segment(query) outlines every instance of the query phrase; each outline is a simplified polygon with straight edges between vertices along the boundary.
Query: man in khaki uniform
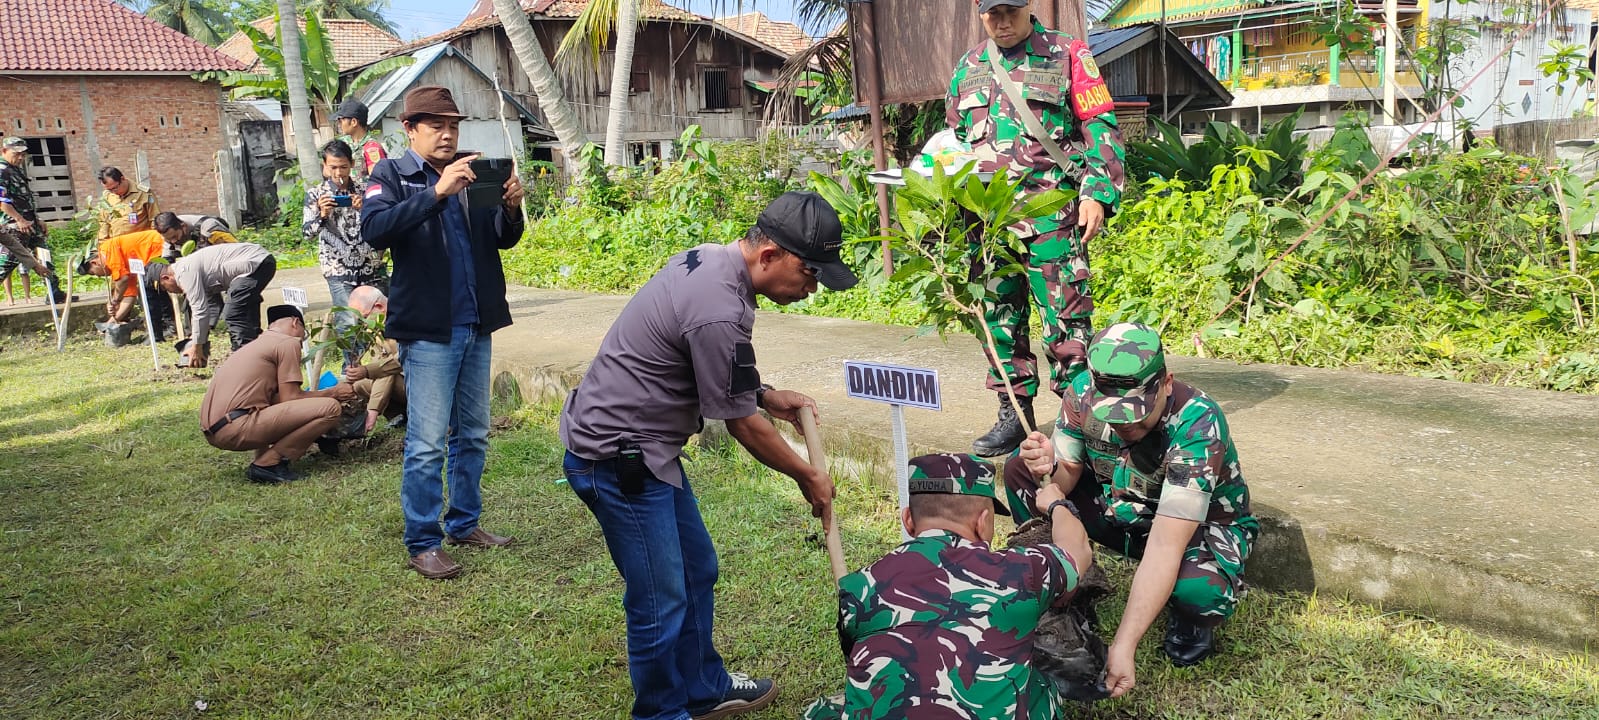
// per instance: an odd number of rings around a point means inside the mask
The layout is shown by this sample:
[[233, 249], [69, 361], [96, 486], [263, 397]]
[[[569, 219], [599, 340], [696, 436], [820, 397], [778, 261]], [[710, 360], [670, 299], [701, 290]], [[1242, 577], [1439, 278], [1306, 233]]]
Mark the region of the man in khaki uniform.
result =
[[105, 190], [96, 213], [98, 223], [97, 240], [102, 241], [114, 236], [152, 229], [154, 217], [159, 211], [149, 189], [139, 185], [128, 178], [117, 167], [105, 167], [97, 174]]
[[[199, 413], [200, 425], [208, 443], [222, 450], [254, 450], [254, 460], [246, 469], [247, 480], [274, 483], [298, 480], [301, 476], [290, 469], [289, 463], [302, 457], [312, 443], [339, 423], [341, 403], [357, 397], [350, 385], [342, 382], [327, 390], [307, 391], [302, 388], [301, 343], [306, 333], [301, 311], [289, 305], [278, 305], [267, 309], [268, 329], [255, 340], [241, 347], [219, 367], [205, 394]], [[188, 340], [179, 343], [179, 352], [184, 352]]]
[[[371, 348], [371, 360], [364, 364], [352, 364], [344, 371], [344, 379], [351, 383], [358, 395], [367, 398], [364, 430], [369, 433], [380, 416], [387, 418], [393, 426], [403, 425], [405, 404], [405, 381], [398, 355], [398, 347], [395, 341], [382, 338]], [[349, 296], [349, 307], [357, 311], [363, 319], [376, 314], [387, 314], [387, 297], [374, 286], [363, 285], [356, 288]]]

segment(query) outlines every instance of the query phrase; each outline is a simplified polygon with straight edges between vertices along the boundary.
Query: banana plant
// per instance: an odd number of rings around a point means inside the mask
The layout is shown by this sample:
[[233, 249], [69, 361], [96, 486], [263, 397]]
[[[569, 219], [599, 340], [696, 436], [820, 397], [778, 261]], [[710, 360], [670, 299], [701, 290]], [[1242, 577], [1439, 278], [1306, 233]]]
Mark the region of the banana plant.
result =
[[[250, 39], [262, 67], [259, 72], [211, 71], [194, 74], [195, 79], [203, 81], [215, 80], [229, 90], [229, 99], [270, 99], [288, 103], [288, 85], [285, 70], [285, 54], [275, 38], [249, 24], [240, 25], [238, 30]], [[332, 41], [314, 12], [307, 9], [304, 18], [304, 29], [299, 42], [307, 89], [312, 100], [329, 118], [341, 97], [341, 75], [333, 51]], [[380, 60], [370, 65], [354, 76], [343, 89], [343, 94], [351, 94], [367, 84], [415, 61], [414, 57], [404, 55]]]
[[982, 337], [989, 362], [1004, 383], [1007, 395], [1029, 433], [1033, 430], [1017, 403], [1015, 391], [997, 357], [995, 338], [984, 319], [1002, 280], [1026, 274], [1027, 243], [1009, 228], [1028, 219], [1051, 216], [1076, 198], [1076, 191], [1056, 190], [1024, 195], [1001, 173], [985, 184], [969, 165], [950, 173], [935, 164], [931, 179], [914, 172], [904, 172], [906, 184], [897, 190], [894, 213], [897, 223], [885, 235], [858, 239], [854, 243], [886, 243], [899, 259], [892, 279], [906, 287], [923, 310], [923, 329], [943, 333], [956, 324]]

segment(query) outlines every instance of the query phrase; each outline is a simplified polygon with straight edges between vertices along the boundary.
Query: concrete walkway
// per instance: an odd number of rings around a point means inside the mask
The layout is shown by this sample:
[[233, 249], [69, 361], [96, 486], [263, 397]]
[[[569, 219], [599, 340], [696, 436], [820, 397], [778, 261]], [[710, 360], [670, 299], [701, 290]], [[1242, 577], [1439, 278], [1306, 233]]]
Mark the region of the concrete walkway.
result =
[[[1587, 503], [1599, 496], [1599, 397], [1505, 388], [1403, 377], [1175, 357], [1173, 372], [1217, 398], [1227, 414], [1264, 531], [1247, 569], [1250, 582], [1266, 588], [1327, 592], [1506, 633], [1581, 647], [1599, 644], [1599, 512]], [[971, 337], [913, 337], [913, 330], [842, 320], [762, 312], [754, 337], [764, 380], [814, 396], [823, 410], [823, 431], [839, 482], [861, 474], [891, 486], [888, 409], [885, 405], [849, 399], [844, 393], [842, 362], [863, 360], [938, 369], [943, 391], [944, 412], [906, 410], [913, 450], [963, 450], [992, 423], [997, 400], [982, 387], [985, 364]], [[578, 380], [626, 298], [512, 286], [509, 299], [516, 325], [495, 335], [496, 387], [530, 400], [561, 397]], [[274, 285], [296, 285], [308, 289], [315, 309], [327, 306], [327, 291], [316, 269], [283, 270]], [[15, 333], [16, 317], [0, 324]]]

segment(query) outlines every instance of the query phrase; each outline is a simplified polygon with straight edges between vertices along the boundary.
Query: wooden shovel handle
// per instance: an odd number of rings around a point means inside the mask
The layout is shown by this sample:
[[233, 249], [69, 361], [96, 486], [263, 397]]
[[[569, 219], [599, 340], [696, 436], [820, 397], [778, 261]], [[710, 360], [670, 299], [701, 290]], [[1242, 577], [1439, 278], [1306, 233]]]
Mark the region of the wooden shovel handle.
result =
[[[830, 502], [822, 516], [823, 529], [832, 573], [836, 582], [848, 572], [841, 545], [841, 538], [836, 525], [833, 513], [833, 506]], [[801, 407], [798, 412], [801, 429], [805, 437], [808, 459], [813, 468], [826, 471], [827, 465], [822, 442], [812, 409], [808, 407]]]

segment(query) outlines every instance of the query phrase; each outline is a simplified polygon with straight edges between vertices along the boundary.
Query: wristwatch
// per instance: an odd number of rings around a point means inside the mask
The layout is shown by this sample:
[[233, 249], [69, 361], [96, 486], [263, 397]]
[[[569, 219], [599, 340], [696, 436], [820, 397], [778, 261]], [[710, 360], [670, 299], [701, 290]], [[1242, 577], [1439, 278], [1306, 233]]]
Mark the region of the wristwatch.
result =
[[769, 391], [776, 390], [771, 384], [762, 383], [756, 390], [755, 393], [756, 401], [758, 409], [764, 409], [764, 395]]
[[1064, 507], [1075, 517], [1080, 518], [1079, 512], [1074, 503], [1067, 499], [1060, 499], [1050, 504], [1046, 516], [1052, 518], [1055, 510], [1059, 507]]

